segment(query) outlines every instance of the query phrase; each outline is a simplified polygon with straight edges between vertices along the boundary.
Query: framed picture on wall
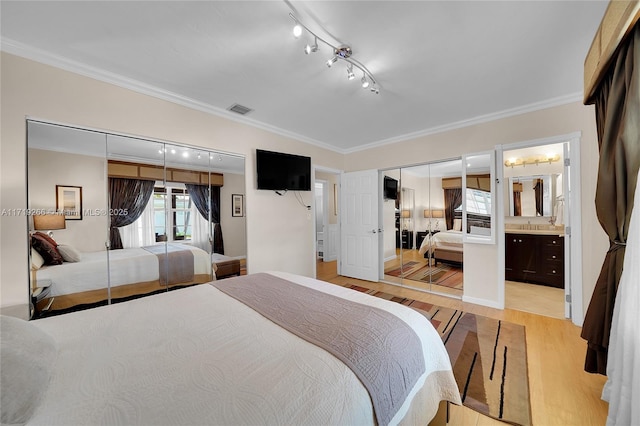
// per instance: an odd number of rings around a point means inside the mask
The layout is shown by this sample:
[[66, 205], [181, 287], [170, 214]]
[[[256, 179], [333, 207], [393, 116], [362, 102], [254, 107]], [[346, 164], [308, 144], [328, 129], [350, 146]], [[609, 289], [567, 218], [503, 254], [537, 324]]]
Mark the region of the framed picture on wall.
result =
[[232, 217], [243, 217], [244, 215], [243, 200], [243, 195], [241, 194], [232, 194]]
[[82, 187], [78, 186], [70, 186], [56, 185], [56, 207], [59, 212], [63, 212], [66, 220], [82, 220]]

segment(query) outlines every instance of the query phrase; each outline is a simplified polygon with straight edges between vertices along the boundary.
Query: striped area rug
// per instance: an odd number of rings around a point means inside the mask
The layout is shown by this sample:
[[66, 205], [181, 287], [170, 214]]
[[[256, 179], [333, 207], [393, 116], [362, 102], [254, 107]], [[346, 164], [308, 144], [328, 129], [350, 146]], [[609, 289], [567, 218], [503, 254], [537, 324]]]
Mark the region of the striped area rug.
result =
[[428, 318], [441, 336], [450, 357], [454, 373], [464, 405], [487, 416], [512, 424], [527, 426], [531, 425], [531, 413], [529, 395], [525, 330], [524, 326], [414, 300], [400, 297], [354, 285], [350, 285], [352, 289], [399, 303], [413, 308]]

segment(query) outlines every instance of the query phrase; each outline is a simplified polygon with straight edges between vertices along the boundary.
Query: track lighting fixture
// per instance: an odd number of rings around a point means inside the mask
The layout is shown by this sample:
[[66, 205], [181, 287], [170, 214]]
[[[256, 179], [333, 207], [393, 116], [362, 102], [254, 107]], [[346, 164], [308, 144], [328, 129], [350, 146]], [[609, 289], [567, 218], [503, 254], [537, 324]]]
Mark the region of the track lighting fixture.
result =
[[343, 45], [335, 46], [318, 36], [301, 22], [291, 12], [289, 15], [295, 23], [293, 31], [294, 37], [299, 38], [305, 29], [310, 35], [314, 37], [314, 45], [307, 44], [304, 50], [305, 54], [309, 54], [318, 51], [318, 40], [331, 48], [333, 56], [325, 62], [330, 69], [339, 59], [347, 63], [347, 76], [349, 80], [355, 80], [354, 66], [363, 72], [363, 76], [360, 81], [363, 89], [369, 88], [372, 93], [379, 94], [379, 86], [375, 78], [367, 68], [361, 63], [352, 57], [352, 50], [350, 46]]

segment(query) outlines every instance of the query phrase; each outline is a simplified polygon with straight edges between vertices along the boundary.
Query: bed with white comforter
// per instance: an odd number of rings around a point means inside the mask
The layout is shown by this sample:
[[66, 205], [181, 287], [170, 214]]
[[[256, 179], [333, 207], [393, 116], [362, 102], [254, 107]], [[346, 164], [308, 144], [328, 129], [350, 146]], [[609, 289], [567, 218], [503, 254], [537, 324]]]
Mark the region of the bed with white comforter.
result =
[[[371, 396], [353, 371], [329, 352], [286, 330], [246, 305], [211, 285], [200, 285], [127, 302], [23, 323], [35, 333], [50, 336], [54, 346], [38, 377], [49, 374], [50, 382], [37, 388], [27, 401], [26, 416], [21, 422], [30, 425], [146, 424], [150, 425], [257, 424], [376, 425]], [[313, 289], [390, 313], [413, 329], [418, 336], [426, 368], [389, 424], [428, 424], [442, 399], [460, 404], [460, 396], [443, 343], [429, 321], [422, 315], [406, 306], [318, 280], [280, 272], [267, 274]], [[6, 365], [12, 358], [3, 356], [2, 373], [10, 366], [13, 373], [23, 367], [28, 375], [36, 370], [32, 366]], [[10, 333], [2, 320], [3, 355], [10, 350]], [[6, 398], [30, 394], [6, 388], [3, 380], [3, 409]], [[237, 277], [217, 282], [233, 282], [247, 277]], [[49, 337], [40, 339], [43, 347]]]

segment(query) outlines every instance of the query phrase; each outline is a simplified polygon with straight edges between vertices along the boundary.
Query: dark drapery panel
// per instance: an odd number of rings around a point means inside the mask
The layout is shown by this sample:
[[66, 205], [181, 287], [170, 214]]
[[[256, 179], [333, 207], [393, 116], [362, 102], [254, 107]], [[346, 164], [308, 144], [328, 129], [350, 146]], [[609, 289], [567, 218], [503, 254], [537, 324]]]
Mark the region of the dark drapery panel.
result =
[[520, 216], [523, 214], [522, 213], [521, 192], [517, 191], [513, 191], [514, 214], [514, 216]]
[[585, 371], [605, 375], [611, 324], [617, 289], [622, 271], [626, 243], [640, 161], [640, 78], [638, 66], [640, 59], [640, 24], [636, 24], [630, 34], [621, 44], [617, 54], [596, 92], [594, 99], [600, 156], [595, 200], [597, 216], [601, 225], [609, 237], [610, 247], [607, 253], [586, 314], [581, 335], [588, 343], [585, 364]]
[[534, 188], [533, 186], [535, 197], [536, 212], [538, 216], [544, 216], [543, 199], [544, 194], [543, 179], [537, 179]]
[[445, 209], [445, 220], [447, 229], [452, 229], [454, 220], [454, 210], [459, 207], [462, 203], [462, 188], [450, 188], [448, 189], [444, 189]]
[[185, 184], [191, 199], [200, 213], [207, 221], [211, 220], [214, 224], [212, 249], [214, 253], [224, 254], [224, 247], [222, 231], [220, 224], [220, 186], [213, 186], [190, 184]]
[[149, 201], [153, 192], [155, 182], [148, 180], [141, 180], [125, 178], [109, 178], [110, 218], [110, 249], [122, 249], [123, 247], [120, 233], [118, 228], [132, 223], [139, 218]]

